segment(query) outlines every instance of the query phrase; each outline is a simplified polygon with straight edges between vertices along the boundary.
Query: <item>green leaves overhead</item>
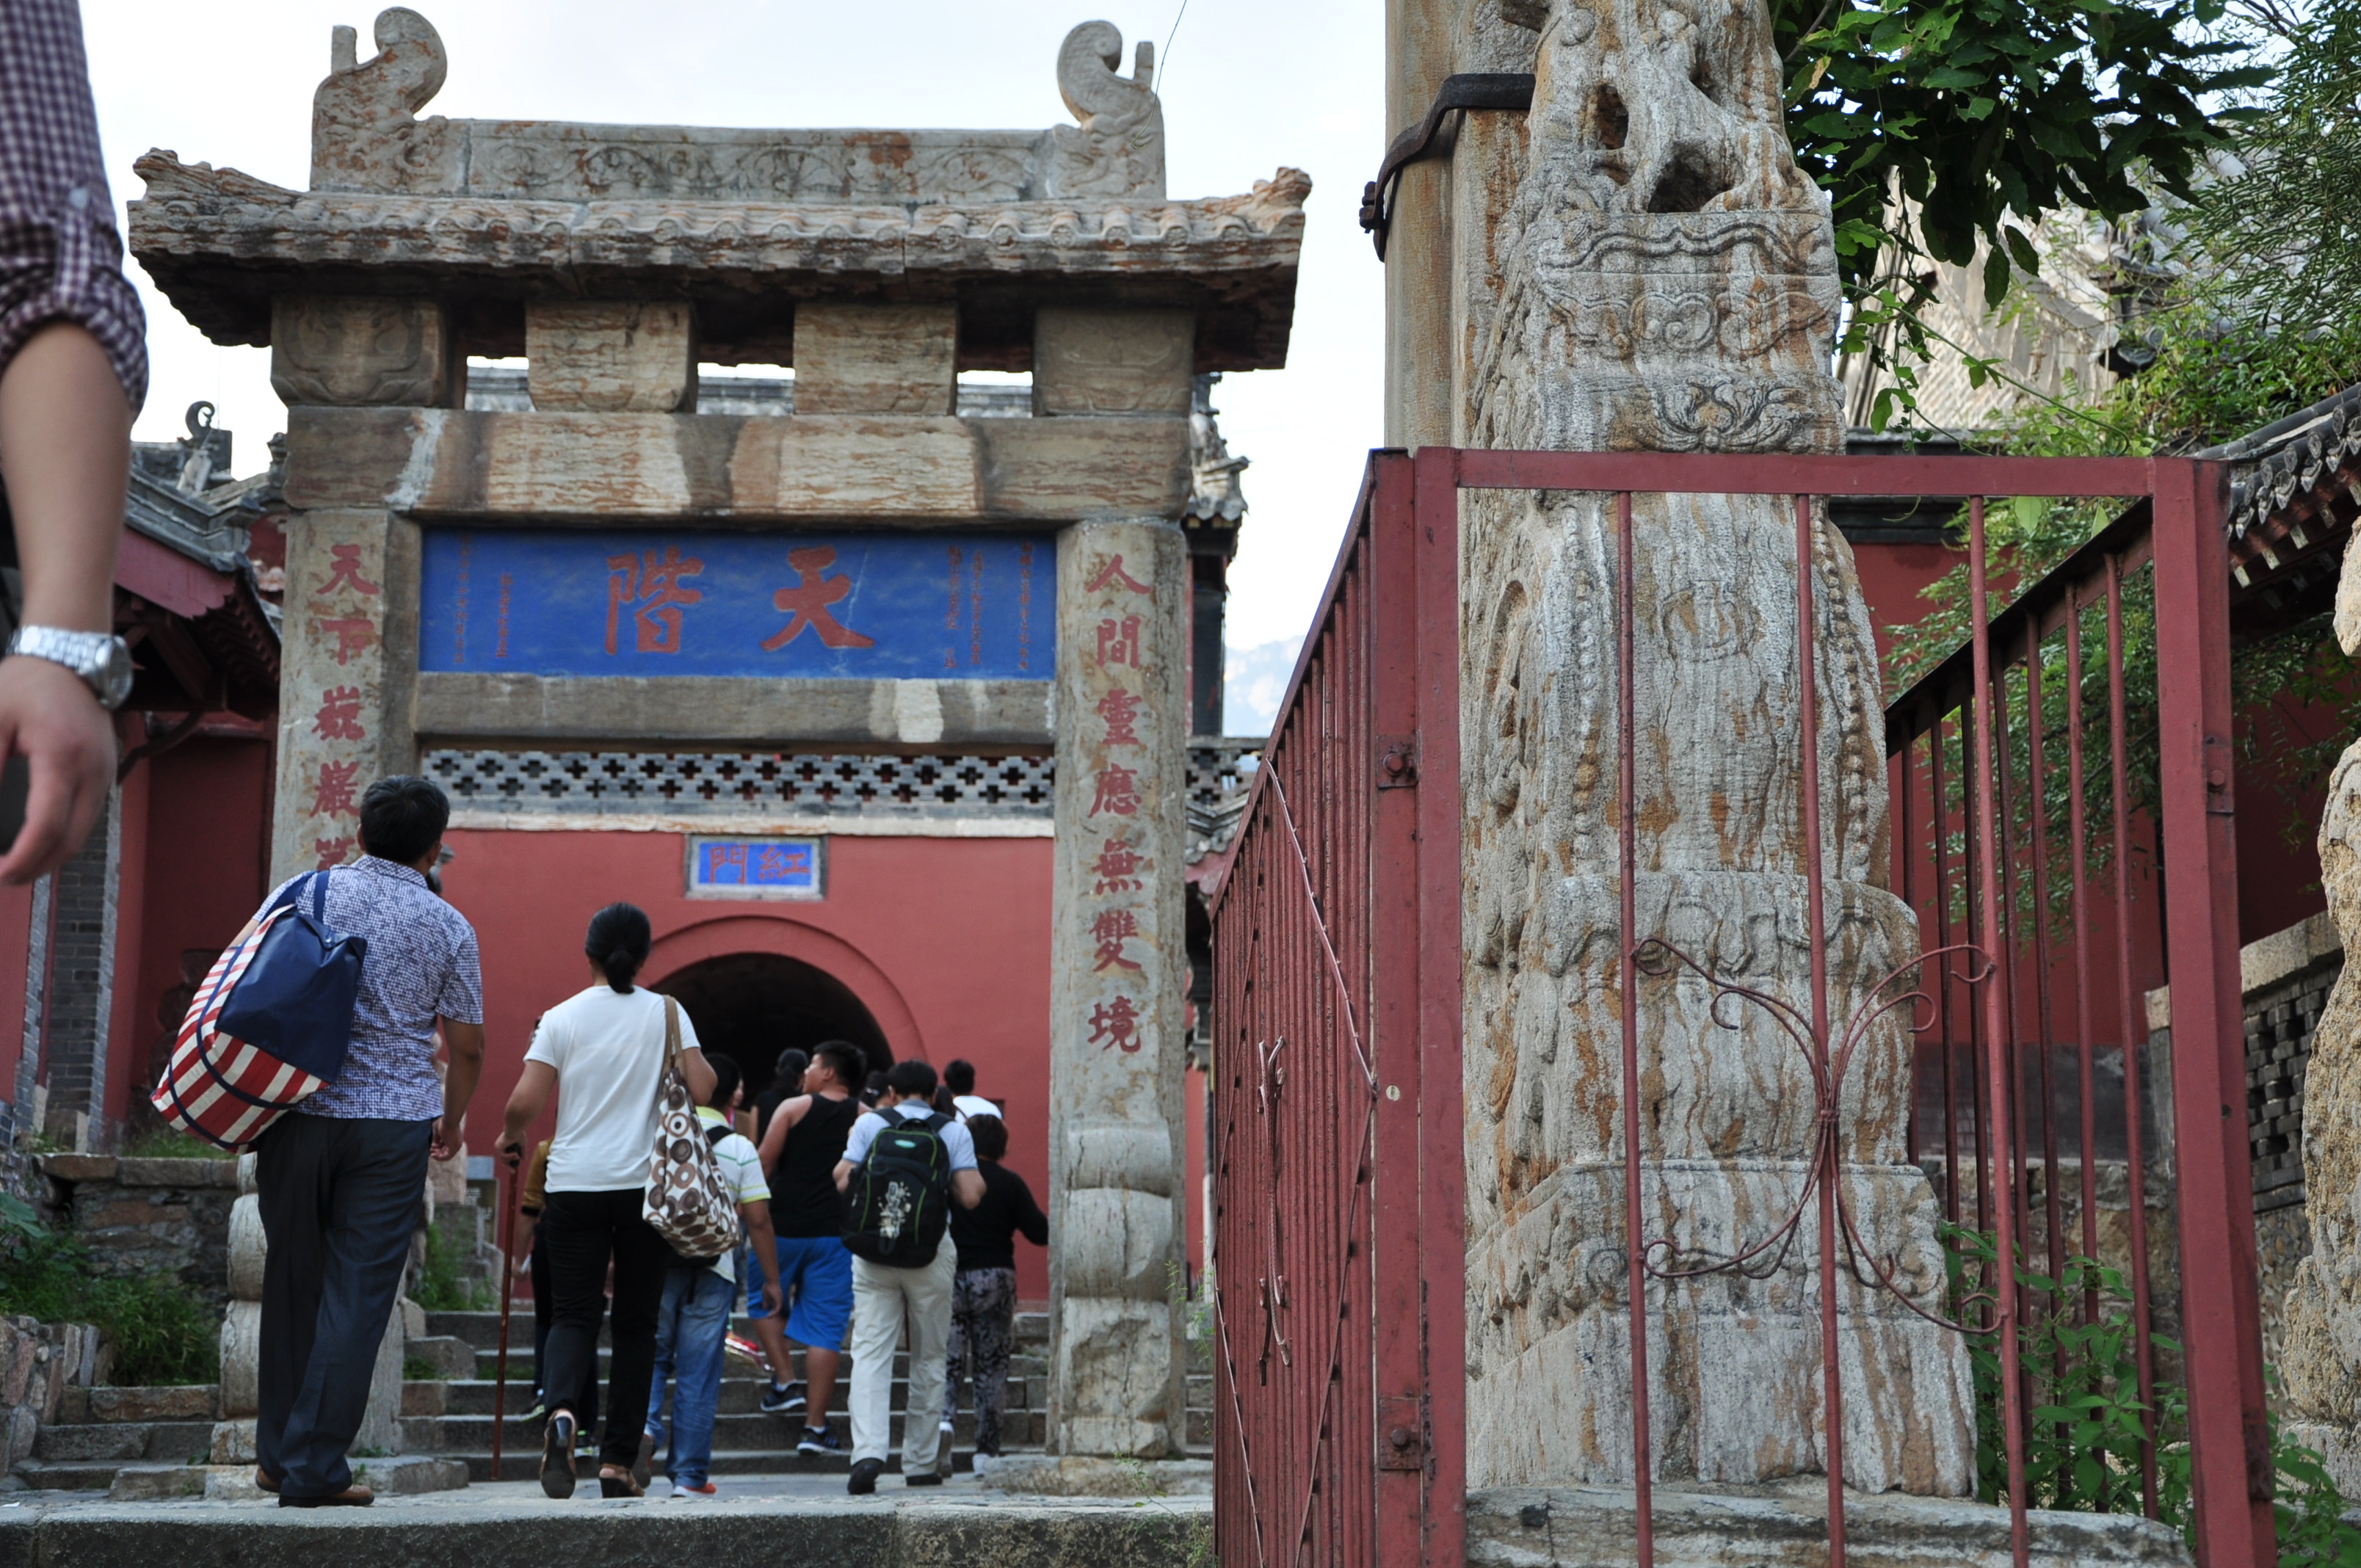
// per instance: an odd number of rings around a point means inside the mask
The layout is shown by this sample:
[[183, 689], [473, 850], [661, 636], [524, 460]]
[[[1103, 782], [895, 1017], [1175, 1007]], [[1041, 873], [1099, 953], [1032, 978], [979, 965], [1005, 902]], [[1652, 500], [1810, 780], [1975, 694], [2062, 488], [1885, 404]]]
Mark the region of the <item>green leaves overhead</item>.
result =
[[[1958, 265], [1971, 261], [1980, 236], [1987, 245], [1986, 295], [1997, 302], [2015, 269], [2037, 271], [2038, 258], [2025, 236], [2008, 225], [2067, 205], [2111, 217], [2140, 210], [2151, 201], [2134, 177], [2185, 199], [2205, 153], [2224, 143], [2224, 115], [2208, 115], [2205, 97], [2268, 81], [2269, 72], [2231, 60], [2238, 47], [2204, 36], [2222, 10], [2218, 0], [1771, 0], [1776, 38], [1789, 72], [1789, 132], [1799, 163], [1829, 192], [1839, 231], [1851, 225], [1852, 245], [1839, 244], [1841, 268], [1852, 293], [1893, 286], [1916, 252]], [[1917, 205], [1917, 235], [1907, 235], [1898, 207], [1905, 199]]]

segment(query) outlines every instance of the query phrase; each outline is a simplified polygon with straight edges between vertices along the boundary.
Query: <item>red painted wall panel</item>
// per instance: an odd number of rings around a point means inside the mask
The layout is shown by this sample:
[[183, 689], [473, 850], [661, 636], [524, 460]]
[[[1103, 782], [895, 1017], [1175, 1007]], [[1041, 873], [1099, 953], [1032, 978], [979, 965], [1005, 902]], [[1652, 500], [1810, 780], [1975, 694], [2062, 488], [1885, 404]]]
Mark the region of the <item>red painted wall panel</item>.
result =
[[[470, 1152], [488, 1152], [540, 1012], [587, 984], [580, 942], [590, 916], [606, 903], [627, 898], [649, 913], [658, 940], [645, 974], [654, 985], [690, 963], [737, 952], [781, 953], [822, 969], [851, 988], [871, 1011], [898, 1058], [919, 1056], [938, 1065], [961, 1056], [977, 1065], [979, 1093], [1006, 1100], [1011, 1137], [1008, 1161], [1046, 1205], [1048, 1180], [1049, 957], [1052, 850], [1050, 839], [834, 837], [828, 841], [827, 898], [808, 904], [684, 897], [685, 839], [671, 833], [456, 830], [448, 839], [456, 857], [445, 870], [445, 894], [477, 927], [486, 978], [488, 1066], [470, 1116]], [[1047, 1297], [1046, 1253], [1019, 1243], [1019, 1293], [1029, 1300]]]

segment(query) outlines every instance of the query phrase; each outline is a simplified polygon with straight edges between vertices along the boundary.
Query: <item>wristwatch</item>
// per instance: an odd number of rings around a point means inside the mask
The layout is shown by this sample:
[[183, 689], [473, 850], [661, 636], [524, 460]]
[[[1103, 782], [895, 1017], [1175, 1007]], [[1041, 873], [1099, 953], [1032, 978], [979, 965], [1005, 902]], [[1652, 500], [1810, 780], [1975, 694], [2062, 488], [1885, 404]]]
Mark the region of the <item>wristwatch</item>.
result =
[[39, 658], [66, 666], [88, 684], [104, 708], [118, 709], [130, 692], [135, 672], [127, 645], [120, 636], [27, 624], [18, 628], [7, 641], [6, 653]]

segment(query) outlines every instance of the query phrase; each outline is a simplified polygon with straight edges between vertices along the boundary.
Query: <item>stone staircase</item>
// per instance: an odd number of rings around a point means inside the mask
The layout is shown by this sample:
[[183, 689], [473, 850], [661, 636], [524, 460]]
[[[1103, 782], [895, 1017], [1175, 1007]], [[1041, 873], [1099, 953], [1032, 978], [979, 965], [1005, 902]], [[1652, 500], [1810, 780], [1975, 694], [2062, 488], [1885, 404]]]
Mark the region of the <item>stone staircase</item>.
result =
[[138, 1484], [146, 1473], [167, 1469], [177, 1472], [206, 1464], [220, 1401], [215, 1385], [157, 1387], [74, 1387], [64, 1390], [55, 1421], [43, 1426], [35, 1438], [32, 1456], [18, 1465], [14, 1473], [32, 1488], [110, 1491], [127, 1472], [134, 1475], [126, 1491], [148, 1495]]
[[[474, 1348], [476, 1376], [446, 1381], [414, 1381], [405, 1384], [401, 1446], [404, 1452], [462, 1459], [475, 1481], [489, 1481], [499, 1318], [497, 1312], [429, 1312], [429, 1334]], [[717, 1476], [849, 1472], [849, 1454], [803, 1455], [794, 1450], [806, 1414], [774, 1415], [760, 1411], [761, 1375], [733, 1354], [726, 1363], [716, 1421], [711, 1473]], [[1003, 1427], [1005, 1453], [1039, 1453], [1046, 1434], [1047, 1314], [1036, 1311], [1018, 1314]], [[503, 1442], [502, 1479], [527, 1480], [538, 1472], [539, 1424], [522, 1419], [532, 1404], [531, 1312], [521, 1301], [512, 1319], [509, 1394]], [[1212, 1384], [1208, 1346], [1193, 1343], [1189, 1394], [1189, 1442], [1192, 1453], [1210, 1452]], [[891, 1401], [896, 1471], [907, 1402], [907, 1353], [897, 1353]], [[964, 1398], [951, 1439], [953, 1469], [963, 1472], [973, 1468], [973, 1417]], [[829, 1423], [849, 1448], [849, 1361], [829, 1412]], [[601, 1389], [609, 1355], [602, 1333], [600, 1362]], [[586, 1459], [577, 1466], [583, 1476], [596, 1476], [596, 1464]], [[737, 1318], [732, 1332], [749, 1338], [745, 1319]], [[795, 1376], [804, 1376], [801, 1352], [796, 1353]]]

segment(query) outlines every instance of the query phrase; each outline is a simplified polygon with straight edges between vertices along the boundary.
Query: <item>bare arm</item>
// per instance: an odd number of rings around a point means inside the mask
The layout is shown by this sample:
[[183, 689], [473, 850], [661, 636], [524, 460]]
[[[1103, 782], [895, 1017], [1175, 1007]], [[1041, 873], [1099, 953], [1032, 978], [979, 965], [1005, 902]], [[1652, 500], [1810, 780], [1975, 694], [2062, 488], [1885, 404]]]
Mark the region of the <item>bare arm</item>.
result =
[[[97, 633], [113, 629], [113, 576], [127, 485], [131, 407], [104, 349], [85, 327], [60, 321], [34, 333], [0, 375], [0, 453], [23, 575], [25, 622]], [[31, 780], [25, 827], [0, 862], [0, 880], [16, 885], [55, 870], [88, 836], [115, 779], [115, 722], [79, 676], [54, 662], [21, 656], [0, 661], [0, 749], [28, 758]]]
[[503, 1127], [498, 1147], [513, 1167], [522, 1157], [524, 1134], [543, 1112], [557, 1081], [556, 1070], [546, 1062], [527, 1060], [505, 1109]]
[[443, 1018], [440, 1022], [449, 1059], [444, 1088], [444, 1113], [434, 1125], [431, 1157], [444, 1161], [453, 1157], [464, 1140], [465, 1118], [480, 1079], [484, 1056], [485, 1036], [483, 1025]]
[[951, 1180], [953, 1196], [961, 1207], [972, 1210], [978, 1206], [985, 1194], [985, 1182], [977, 1169], [953, 1171]]
[[688, 1047], [680, 1054], [683, 1074], [694, 1102], [702, 1106], [710, 1098], [718, 1080], [714, 1070], [705, 1059], [699, 1047]]
[[767, 1202], [758, 1201], [741, 1204], [741, 1212], [750, 1241], [764, 1283], [763, 1299], [766, 1311], [774, 1315], [780, 1311], [784, 1303], [784, 1293], [778, 1272], [778, 1262], [775, 1237]]

